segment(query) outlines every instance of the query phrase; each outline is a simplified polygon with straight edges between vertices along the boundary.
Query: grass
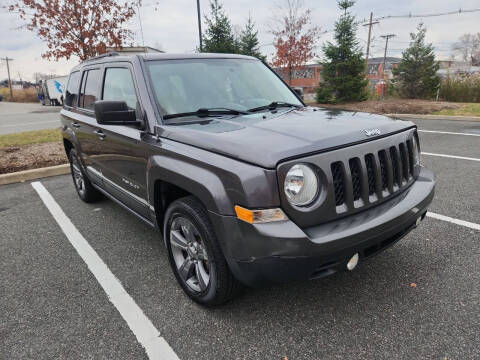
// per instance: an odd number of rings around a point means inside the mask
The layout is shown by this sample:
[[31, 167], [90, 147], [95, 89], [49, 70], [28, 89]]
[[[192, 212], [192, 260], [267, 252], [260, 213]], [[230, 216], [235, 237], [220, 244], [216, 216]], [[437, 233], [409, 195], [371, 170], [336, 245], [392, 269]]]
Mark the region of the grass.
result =
[[469, 103], [465, 104], [458, 104], [461, 105], [457, 108], [439, 110], [441, 111], [432, 112], [433, 115], [459, 116], [476, 116], [480, 117], [480, 103]]
[[10, 95], [9, 88], [5, 87], [4, 88], [0, 88], [0, 93], [3, 97], [3, 101], [22, 102], [22, 103], [29, 102], [39, 102], [36, 89], [32, 87], [30, 88], [18, 90], [13, 90], [13, 98], [10, 97]]
[[17, 133], [12, 134], [0, 135], [0, 148], [30, 145], [35, 144], [51, 142], [60, 142], [62, 139], [61, 131], [58, 129], [50, 129], [46, 130], [42, 130], [25, 132]]

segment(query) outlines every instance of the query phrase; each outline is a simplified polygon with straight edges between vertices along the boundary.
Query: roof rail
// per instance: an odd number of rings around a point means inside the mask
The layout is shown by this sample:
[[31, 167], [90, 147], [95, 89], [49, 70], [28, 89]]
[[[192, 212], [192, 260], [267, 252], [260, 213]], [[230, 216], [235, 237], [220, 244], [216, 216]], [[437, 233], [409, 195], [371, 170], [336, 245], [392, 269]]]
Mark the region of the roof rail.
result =
[[93, 57], [92, 57], [88, 59], [83, 61], [83, 63], [96, 60], [107, 57], [115, 56], [119, 56], [119, 53], [115, 52], [109, 52], [104, 54], [103, 54]]

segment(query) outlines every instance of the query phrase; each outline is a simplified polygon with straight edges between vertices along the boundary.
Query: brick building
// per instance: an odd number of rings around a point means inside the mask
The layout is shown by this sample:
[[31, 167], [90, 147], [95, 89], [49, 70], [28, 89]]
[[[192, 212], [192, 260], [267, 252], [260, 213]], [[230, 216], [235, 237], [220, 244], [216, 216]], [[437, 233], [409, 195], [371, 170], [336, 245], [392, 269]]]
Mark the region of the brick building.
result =
[[[297, 68], [292, 71], [292, 80], [291, 87], [303, 87], [305, 94], [314, 92], [318, 85], [321, 79], [321, 72], [322, 66], [319, 64], [307, 64], [307, 65]], [[275, 68], [274, 70], [288, 83], [289, 81], [289, 76], [287, 68]]]

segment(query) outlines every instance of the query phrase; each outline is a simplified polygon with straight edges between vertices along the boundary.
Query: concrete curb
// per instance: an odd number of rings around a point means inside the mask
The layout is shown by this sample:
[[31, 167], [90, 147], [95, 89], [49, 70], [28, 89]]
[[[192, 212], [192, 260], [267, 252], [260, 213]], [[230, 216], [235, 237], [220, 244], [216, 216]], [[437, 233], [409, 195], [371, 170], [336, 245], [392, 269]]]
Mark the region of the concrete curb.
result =
[[69, 174], [70, 172], [70, 164], [64, 164], [60, 165], [42, 168], [23, 171], [0, 175], [0, 185], [3, 185], [28, 181], [31, 180], [43, 178], [53, 176]]
[[459, 121], [476, 122], [480, 122], [480, 117], [466, 116], [457, 116], [435, 115], [430, 115], [410, 114], [385, 114], [385, 116], [393, 117], [394, 118], [408, 120], [412, 119], [431, 120], [448, 120]]

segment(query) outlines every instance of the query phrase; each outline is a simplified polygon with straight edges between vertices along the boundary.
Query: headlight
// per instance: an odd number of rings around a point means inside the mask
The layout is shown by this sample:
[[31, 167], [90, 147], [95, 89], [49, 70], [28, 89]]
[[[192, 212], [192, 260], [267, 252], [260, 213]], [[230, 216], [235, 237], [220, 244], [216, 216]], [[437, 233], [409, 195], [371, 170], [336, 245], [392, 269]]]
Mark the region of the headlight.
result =
[[413, 159], [414, 167], [416, 167], [420, 165], [420, 151], [418, 141], [416, 136], [414, 136], [412, 140], [412, 145]]
[[319, 189], [318, 184], [318, 179], [315, 173], [308, 165], [298, 164], [292, 167], [288, 172], [285, 179], [284, 190], [289, 202], [294, 205], [299, 206], [304, 206], [310, 204], [316, 197]]

